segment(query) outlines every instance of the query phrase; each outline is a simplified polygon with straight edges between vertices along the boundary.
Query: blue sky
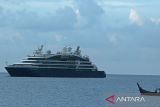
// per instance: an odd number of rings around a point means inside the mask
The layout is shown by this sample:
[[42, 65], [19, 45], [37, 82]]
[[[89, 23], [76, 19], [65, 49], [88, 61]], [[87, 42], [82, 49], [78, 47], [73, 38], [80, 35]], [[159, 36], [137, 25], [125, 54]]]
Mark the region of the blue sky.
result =
[[160, 16], [159, 9], [160, 1], [156, 0], [151, 1], [139, 0], [15, 0], [1, 0], [0, 5], [0, 71], [5, 71], [4, 67], [6, 60], [10, 64], [18, 62], [22, 59], [27, 55], [32, 53], [32, 51], [42, 44], [46, 47], [45, 51], [50, 48], [53, 52], [60, 51], [63, 46], [70, 46], [74, 48], [78, 45], [80, 45], [83, 53], [89, 55], [92, 62], [96, 64], [100, 70], [104, 70], [108, 73], [113, 74], [147, 74], [160, 75]]

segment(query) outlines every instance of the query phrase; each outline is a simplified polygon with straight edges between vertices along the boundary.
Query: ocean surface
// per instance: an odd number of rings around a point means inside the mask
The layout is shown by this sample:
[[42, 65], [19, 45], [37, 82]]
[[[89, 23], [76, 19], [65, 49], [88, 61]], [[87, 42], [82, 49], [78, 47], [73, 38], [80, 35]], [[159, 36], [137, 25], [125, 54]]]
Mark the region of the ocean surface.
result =
[[[30, 77], [11, 77], [6, 73], [0, 73], [0, 107], [160, 107], [160, 97], [150, 96], [141, 96], [139, 93], [136, 83], [139, 82], [142, 87], [148, 90], [152, 90], [152, 92], [156, 88], [160, 87], [160, 76], [149, 76], [127, 75], [107, 75], [107, 78], [52, 78]], [[127, 102], [125, 102], [115, 101], [118, 97], [142, 97], [146, 100], [142, 102], [125, 101]], [[115, 95], [114, 99], [115, 104], [112, 104], [106, 101], [105, 99], [111, 95]]]

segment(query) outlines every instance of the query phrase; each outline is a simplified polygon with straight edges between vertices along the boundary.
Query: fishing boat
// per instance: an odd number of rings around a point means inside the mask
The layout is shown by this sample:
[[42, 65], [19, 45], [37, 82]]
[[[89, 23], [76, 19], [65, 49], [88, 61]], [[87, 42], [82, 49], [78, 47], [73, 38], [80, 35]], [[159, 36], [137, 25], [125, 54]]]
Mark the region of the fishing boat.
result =
[[149, 91], [142, 88], [139, 84], [138, 82], [137, 85], [141, 94], [141, 95], [152, 96], [160, 96], [160, 88], [156, 88], [155, 91]]

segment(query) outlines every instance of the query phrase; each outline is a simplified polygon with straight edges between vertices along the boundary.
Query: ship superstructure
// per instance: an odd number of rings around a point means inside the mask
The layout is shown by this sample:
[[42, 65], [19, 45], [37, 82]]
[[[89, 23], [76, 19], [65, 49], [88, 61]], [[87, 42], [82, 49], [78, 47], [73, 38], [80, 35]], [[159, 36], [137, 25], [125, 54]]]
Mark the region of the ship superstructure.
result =
[[79, 45], [75, 51], [74, 50], [73, 52], [71, 47], [64, 47], [62, 51], [54, 54], [53, 55], [49, 49], [46, 53], [42, 53], [43, 45], [32, 53], [34, 54], [30, 56], [28, 56], [19, 63], [16, 63], [5, 67], [8, 72], [11, 76], [24, 76], [43, 77], [98, 77], [106, 77], [106, 75], [104, 71], [98, 71], [98, 69], [90, 60], [88, 56], [83, 56], [82, 57], [81, 52]]

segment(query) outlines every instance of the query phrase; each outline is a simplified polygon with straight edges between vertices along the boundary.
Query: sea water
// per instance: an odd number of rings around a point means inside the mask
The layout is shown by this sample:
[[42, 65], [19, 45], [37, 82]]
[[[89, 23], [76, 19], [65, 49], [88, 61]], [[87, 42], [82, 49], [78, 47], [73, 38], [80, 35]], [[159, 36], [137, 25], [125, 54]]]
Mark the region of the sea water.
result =
[[[138, 88], [136, 84], [138, 82], [145, 89], [154, 91], [156, 87], [157, 88], [160, 87], [160, 76], [150, 76], [128, 75], [109, 75], [108, 74], [106, 78], [56, 78], [34, 77], [11, 77], [6, 73], [0, 73], [0, 107], [160, 107], [160, 97], [152, 96], [141, 96], [138, 90]], [[142, 97], [146, 100], [141, 102], [128, 101], [116, 102], [116, 100], [119, 96], [119, 98], [124, 97], [133, 97], [133, 98], [137, 97], [142, 98]], [[114, 104], [111, 103], [105, 100], [108, 97], [113, 95], [115, 97], [113, 98]]]

